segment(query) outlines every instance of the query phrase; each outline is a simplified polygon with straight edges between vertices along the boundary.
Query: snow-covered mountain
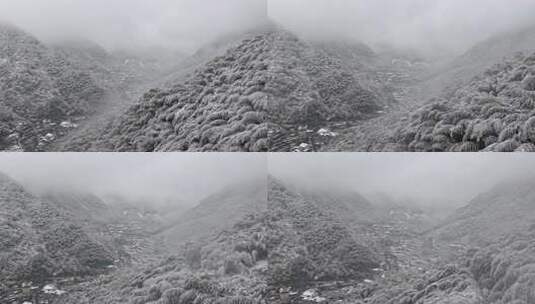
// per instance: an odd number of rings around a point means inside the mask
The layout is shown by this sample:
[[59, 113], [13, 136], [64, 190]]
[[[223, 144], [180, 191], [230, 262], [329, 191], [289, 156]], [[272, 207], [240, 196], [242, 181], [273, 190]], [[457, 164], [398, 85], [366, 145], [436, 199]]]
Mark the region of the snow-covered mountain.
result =
[[70, 122], [90, 113], [92, 109], [103, 97], [104, 91], [89, 75], [74, 65], [64, 56], [45, 45], [30, 35], [12, 26], [1, 24], [0, 30], [0, 104], [3, 113], [0, 121], [2, 125], [0, 149], [33, 151], [42, 149], [49, 142], [55, 139], [58, 130], [65, 129], [71, 125], [60, 126], [62, 122]]

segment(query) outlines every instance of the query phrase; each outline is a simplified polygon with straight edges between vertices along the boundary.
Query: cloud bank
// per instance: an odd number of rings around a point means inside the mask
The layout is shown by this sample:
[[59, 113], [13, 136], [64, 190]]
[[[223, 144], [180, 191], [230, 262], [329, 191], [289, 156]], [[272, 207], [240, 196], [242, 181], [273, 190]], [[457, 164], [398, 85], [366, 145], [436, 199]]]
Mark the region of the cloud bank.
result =
[[394, 198], [411, 198], [423, 205], [432, 206], [449, 203], [454, 208], [464, 205], [479, 194], [489, 190], [497, 184], [510, 181], [532, 179], [535, 175], [535, 158], [530, 155], [486, 154], [443, 154], [431, 153], [427, 154], [411, 153], [329, 153], [311, 155], [277, 154], [269, 157], [269, 172], [275, 176], [292, 183], [308, 187], [341, 187], [365, 194], [384, 193]]
[[109, 49], [118, 48], [156, 46], [172, 47], [191, 50], [223, 34], [251, 26], [267, 14], [262, 0], [101, 0], [0, 0], [0, 20], [15, 24], [46, 41], [70, 38], [81, 38], [94, 41]]
[[0, 171], [8, 175], [37, 193], [52, 191], [78, 191], [95, 194], [102, 196], [117, 195], [134, 201], [139, 200], [158, 202], [173, 199], [190, 207], [202, 199], [218, 191], [227, 186], [257, 178], [266, 178], [266, 163], [265, 156], [261, 154], [232, 154], [222, 153], [210, 154], [194, 153], [182, 154], [100, 153], [51, 153], [43, 154], [23, 153], [21, 154], [0, 154]]
[[468, 1], [464, 0], [269, 0], [269, 14], [280, 23], [299, 33], [314, 37], [330, 37], [334, 35], [356, 39], [371, 44], [379, 44], [386, 43], [399, 47], [438, 52], [461, 52], [478, 42], [498, 33], [534, 23], [535, 1], [529, 0], [472, 0]]
[[317, 38], [347, 37], [375, 45], [387, 43], [394, 46], [430, 52], [460, 52], [494, 34], [533, 23], [533, 13], [535, 9], [535, 1], [530, 0], [308, 0], [86, 0], [0, 0], [0, 20], [11, 22], [47, 41], [71, 36], [92, 40], [108, 48], [136, 48], [150, 46], [181, 48], [192, 51], [207, 42], [225, 33], [244, 29], [264, 19], [268, 13], [273, 20], [300, 34]]

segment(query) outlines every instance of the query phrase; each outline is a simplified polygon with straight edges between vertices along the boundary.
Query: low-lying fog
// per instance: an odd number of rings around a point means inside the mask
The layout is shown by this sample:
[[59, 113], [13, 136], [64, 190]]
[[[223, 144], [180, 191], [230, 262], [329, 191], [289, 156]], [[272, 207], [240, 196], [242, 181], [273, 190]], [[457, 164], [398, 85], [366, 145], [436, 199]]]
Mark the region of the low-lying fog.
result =
[[267, 15], [276, 22], [293, 31], [311, 38], [345, 37], [377, 46], [383, 44], [421, 51], [434, 56], [462, 52], [478, 42], [494, 34], [533, 24], [533, 13], [535, 9], [535, 1], [529, 0], [506, 1], [502, 0], [329, 0], [106, 0], [16, 0], [0, 0], [0, 19], [17, 25], [45, 40], [63, 39], [73, 37], [92, 40], [108, 48], [139, 48], [166, 47], [191, 52], [205, 43], [223, 34], [245, 29], [259, 22], [264, 22]]
[[498, 183], [517, 180], [524, 180], [535, 177], [535, 158], [530, 155], [490, 154], [442, 154], [432, 153], [428, 154], [394, 153], [331, 153], [327, 154], [302, 155], [290, 154], [275, 154], [269, 157], [268, 165], [270, 174], [301, 187], [320, 188], [341, 188], [353, 190], [370, 198], [377, 193], [383, 193], [395, 199], [406, 201], [411, 201], [420, 206], [442, 209], [456, 208], [464, 205], [477, 195], [490, 189]]
[[0, 0], [0, 20], [14, 24], [45, 40], [58, 40], [78, 38], [91, 40], [109, 49], [166, 47], [179, 49], [183, 51], [192, 51], [220, 35], [240, 30], [256, 23], [267, 14], [264, 0], [93, 0], [16, 0]]
[[250, 180], [265, 179], [268, 173], [298, 187], [353, 190], [369, 198], [377, 198], [376, 193], [385, 194], [398, 201], [412, 202], [418, 206], [436, 209], [449, 209], [463, 206], [476, 196], [503, 182], [532, 179], [535, 175], [535, 158], [528, 154], [474, 154], [348, 153], [287, 154], [221, 153], [210, 154], [198, 153], [176, 154], [83, 153], [31, 154], [0, 154], [0, 171], [10, 176], [38, 194], [50, 191], [76, 191], [104, 196], [117, 195], [136, 202], [144, 202], [155, 205], [172, 201], [184, 208], [196, 205], [198, 201], [230, 185], [247, 185]]
[[387, 44], [400, 48], [412, 49], [434, 55], [463, 52], [475, 44], [495, 34], [534, 24], [533, 15], [535, 8], [535, 0], [515, 0], [511, 1], [497, 0], [370, 0], [269, 0], [269, 15], [276, 21], [297, 32], [310, 37], [327, 37], [338, 36], [351, 38], [373, 45]]
[[79, 154], [73, 153], [35, 154], [24, 153], [20, 154], [0, 154], [0, 171], [10, 176], [36, 193], [52, 191], [77, 191], [105, 196], [119, 196], [137, 202], [143, 201], [152, 204], [172, 201], [187, 207], [197, 204], [199, 200], [230, 185], [237, 184], [254, 179], [265, 178], [266, 172], [265, 156], [261, 154], [229, 154], [225, 153], [207, 154], [198, 153], [184, 154], [167, 154], [87, 153]]

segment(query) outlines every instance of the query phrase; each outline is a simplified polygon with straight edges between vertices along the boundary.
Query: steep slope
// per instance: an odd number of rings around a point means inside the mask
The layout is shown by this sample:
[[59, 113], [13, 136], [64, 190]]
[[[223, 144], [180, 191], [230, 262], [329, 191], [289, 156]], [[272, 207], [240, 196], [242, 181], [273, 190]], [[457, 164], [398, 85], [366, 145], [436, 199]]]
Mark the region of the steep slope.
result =
[[56, 138], [56, 134], [64, 131], [71, 126], [70, 122], [90, 113], [92, 108], [102, 97], [104, 93], [102, 88], [97, 85], [90, 76], [71, 64], [62, 54], [55, 52], [31, 36], [18, 29], [8, 25], [0, 24], [0, 106], [2, 110], [0, 137], [0, 151], [5, 149], [32, 151], [43, 150], [45, 146]]
[[416, 111], [410, 118], [407, 125], [400, 128], [395, 135], [403, 150], [416, 151], [437, 151], [470, 152], [482, 151], [509, 152], [517, 151], [524, 152], [535, 151], [535, 140], [533, 133], [535, 122], [533, 118], [535, 106], [535, 53], [528, 56], [518, 55], [512, 60], [495, 66], [456, 91], [451, 98], [437, 101]]
[[[528, 181], [517, 181], [500, 184], [490, 191], [481, 194], [466, 206], [458, 210], [441, 224], [429, 232], [418, 236], [425, 241], [416, 242], [419, 246], [412, 252], [408, 265], [403, 265], [401, 252], [406, 250], [410, 242], [394, 251], [400, 261], [399, 271], [388, 271], [371, 285], [362, 296], [362, 292], [354, 298], [362, 300], [355, 303], [389, 304], [402, 303], [412, 304], [421, 303], [455, 303], [478, 304], [533, 303], [534, 299], [533, 288], [534, 284], [533, 233], [534, 212], [532, 182]], [[418, 262], [427, 255], [430, 259], [428, 263], [421, 264], [416, 268], [411, 269], [410, 264]]]
[[478, 196], [465, 207], [460, 209], [442, 224], [430, 233], [439, 241], [466, 248], [465, 254], [461, 256], [462, 265], [477, 283], [484, 303], [494, 304], [517, 303], [522, 304], [533, 303], [535, 299], [533, 292], [535, 285], [535, 265], [533, 241], [535, 240], [534, 230], [535, 214], [533, 183], [527, 180], [503, 183], [491, 190]]
[[162, 239], [153, 234], [162, 228], [164, 221], [156, 212], [148, 207], [139, 207], [128, 201], [119, 201], [108, 198], [102, 199], [92, 194], [72, 192], [64, 192], [53, 191], [40, 198], [59, 210], [73, 222], [77, 223], [89, 236], [105, 245], [113, 253], [115, 266], [119, 267], [147, 261], [157, 257], [166, 250]]
[[455, 91], [459, 86], [463, 85], [495, 64], [513, 56], [517, 53], [532, 53], [535, 48], [535, 27], [531, 26], [517, 30], [510, 31], [498, 34], [483, 41], [478, 43], [461, 56], [448, 63], [426, 82], [427, 89], [435, 93], [432, 95], [438, 95], [443, 91], [451, 93]]
[[73, 221], [60, 209], [30, 194], [21, 186], [2, 174], [0, 178], [0, 231], [1, 235], [0, 274], [2, 281], [2, 289], [0, 293], [0, 298], [7, 301], [9, 290], [18, 287], [21, 281], [39, 284], [45, 284], [50, 280], [75, 275], [85, 275], [105, 272], [109, 266], [114, 264], [114, 257], [109, 248], [88, 235], [83, 228]]
[[110, 89], [119, 87], [118, 82], [124, 81], [125, 76], [116, 74], [116, 63], [107, 51], [99, 45], [90, 41], [82, 40], [76, 40], [72, 39], [54, 43], [51, 47], [53, 51], [60, 54], [72, 62], [78, 67], [91, 74], [92, 78], [97, 82], [100, 87]]
[[110, 275], [106, 280], [96, 280], [69, 293], [59, 303], [172, 303], [212, 303], [231, 304], [235, 303], [256, 304], [264, 304], [267, 287], [267, 273], [268, 269], [267, 252], [271, 238], [266, 197], [266, 180], [258, 180], [245, 185], [235, 185], [216, 192], [193, 209], [180, 218], [176, 224], [159, 233], [167, 236], [167, 243], [171, 249], [171, 256], [147, 265], [139, 265]]
[[108, 51], [99, 45], [90, 41], [73, 39], [68, 39], [51, 45], [54, 51], [62, 55], [75, 66], [89, 75], [98, 85], [106, 90], [109, 95], [113, 95], [113, 102], [102, 105], [109, 111], [125, 110], [127, 106], [130, 106], [134, 99], [141, 95], [153, 86], [161, 82], [161, 78], [165, 77], [170, 73], [183, 70], [183, 60], [188, 56], [179, 51], [156, 48], [128, 50], [118, 50]]
[[[274, 96], [275, 102], [274, 122], [282, 124], [300, 124], [313, 126], [331, 121], [349, 121], [363, 118], [387, 107], [393, 100], [365, 86], [370, 85], [358, 78], [357, 63], [351, 68], [347, 67], [347, 62], [355, 62], [364, 65], [370, 63], [365, 61], [372, 55], [370, 50], [359, 45], [349, 47], [344, 43], [331, 44], [327, 47], [323, 44], [316, 45], [300, 40], [295, 36], [284, 33], [273, 38], [273, 76], [268, 88]], [[358, 59], [360, 55], [364, 59]]]
[[416, 100], [407, 102], [410, 108], [385, 115], [344, 132], [329, 149], [356, 151], [405, 151], [426, 152], [439, 151], [462, 152], [491, 151], [500, 152], [531, 151], [535, 148], [530, 133], [534, 108], [532, 87], [534, 70], [535, 28], [528, 28], [521, 31], [502, 34], [478, 44], [465, 54], [437, 71], [435, 75], [427, 74], [425, 79], [418, 84], [419, 93], [409, 98]]
[[109, 138], [109, 127], [110, 121], [115, 121], [131, 107], [139, 98], [151, 88], [158, 87], [169, 88], [178, 83], [182, 83], [192, 77], [198, 68], [205, 65], [215, 58], [224, 55], [227, 50], [236, 45], [247, 37], [254, 37], [254, 30], [248, 30], [244, 33], [225, 36], [204, 46], [190, 56], [160, 51], [163, 55], [157, 57], [153, 54], [132, 54], [126, 51], [115, 52], [109, 55], [110, 59], [103, 65], [107, 69], [110, 64], [122, 72], [116, 76], [124, 81], [119, 88], [125, 87], [126, 92], [114, 97], [108, 108], [105, 108], [99, 116], [81, 130], [73, 133], [54, 148], [60, 151], [98, 151], [104, 149], [111, 149], [108, 144], [102, 145], [103, 138]]
[[[478, 303], [478, 285], [462, 267], [449, 267], [440, 259], [432, 240], [421, 233], [433, 225], [424, 212], [401, 202], [389, 201], [383, 197], [373, 197], [371, 203], [354, 193], [343, 192], [332, 193], [332, 190], [316, 197], [316, 202], [322, 201], [330, 214], [337, 214], [352, 233], [353, 238], [368, 249], [379, 264], [364, 281], [355, 281], [341, 282], [337, 281], [325, 282], [313, 290], [318, 293], [328, 302], [333, 301], [339, 303], [390, 303], [439, 303]], [[353, 206], [348, 209], [343, 206]], [[436, 286], [441, 286], [439, 290]]]
[[532, 226], [529, 230], [508, 236], [498, 240], [492, 245], [486, 247], [470, 250], [467, 259], [468, 267], [480, 286], [484, 299], [484, 303], [495, 304], [527, 304], [535, 302], [535, 264], [535, 247], [533, 246], [535, 239], [535, 232]]
[[281, 183], [270, 177], [269, 184], [268, 200], [272, 215], [273, 237], [276, 241], [275, 245], [269, 255], [269, 262], [271, 277], [271, 285], [276, 288], [287, 287], [299, 289], [313, 287], [316, 283], [340, 280], [361, 280], [374, 276], [373, 268], [379, 267], [379, 261], [375, 258], [370, 250], [357, 242], [355, 237], [347, 224], [325, 208], [295, 192], [291, 191]]
[[[381, 269], [381, 276], [369, 281], [365, 285], [357, 284], [350, 286], [339, 285], [338, 290], [321, 293], [328, 299], [337, 299], [337, 303], [408, 304], [431, 303], [444, 304], [451, 303], [478, 304], [482, 303], [497, 304], [513, 303], [523, 304], [534, 303], [535, 297], [533, 290], [535, 285], [534, 258], [534, 224], [533, 184], [530, 178], [522, 180], [505, 182], [482, 194], [457, 211], [434, 229], [426, 233], [418, 233], [413, 238], [405, 236], [400, 245], [394, 246], [392, 252], [396, 255], [398, 262], [398, 269]], [[392, 231], [385, 230], [382, 235], [390, 242], [396, 242]], [[402, 226], [395, 226], [396, 219], [388, 225], [394, 225], [393, 231], [400, 233]]]
[[[216, 223], [212, 229], [198, 228], [186, 239], [168, 239], [168, 243], [176, 242], [173, 256], [150, 265], [136, 267], [115, 273], [105, 279], [91, 282], [71, 292], [58, 303], [219, 303], [223, 304], [246, 303], [278, 303], [284, 295], [279, 293], [280, 289], [290, 287], [294, 290], [302, 290], [330, 280], [361, 280], [374, 275], [373, 268], [378, 266], [370, 251], [357, 243], [344, 220], [337, 219], [336, 215], [327, 211], [325, 206], [308, 200], [270, 177], [267, 185], [265, 179], [262, 184], [263, 194], [261, 199], [253, 187], [231, 187], [215, 194], [188, 213], [182, 220], [189, 218], [188, 223], [181, 223], [164, 233], [173, 236], [183, 228], [194, 227]], [[266, 202], [266, 185], [268, 190]]]
[[533, 254], [533, 218], [534, 212], [532, 182], [502, 183], [490, 191], [481, 194], [467, 205], [456, 212], [435, 229], [425, 235], [431, 239], [429, 249], [439, 254], [442, 263], [453, 263], [442, 267], [435, 271], [422, 273], [419, 279], [405, 280], [395, 284], [391, 282], [373, 294], [367, 303], [463, 303], [472, 304], [485, 303], [494, 304], [517, 303], [522, 304], [533, 303], [535, 298], [532, 290], [535, 285], [533, 267], [534, 263]]
[[336, 133], [352, 125], [359, 124], [370, 118], [378, 116], [396, 105], [395, 99], [379, 79], [374, 66], [378, 60], [370, 49], [364, 45], [356, 43], [335, 41], [330, 43], [307, 42], [286, 33], [275, 37], [273, 44], [273, 64], [271, 80], [268, 84], [268, 89], [273, 95], [273, 106], [270, 112], [271, 123], [270, 150], [283, 152], [319, 150], [337, 136]]
[[230, 186], [204, 199], [195, 207], [185, 212], [175, 219], [171, 220], [172, 224], [164, 228], [160, 233], [168, 238], [168, 243], [178, 245], [193, 240], [200, 240], [210, 237], [214, 234], [231, 227], [239, 220], [248, 215], [262, 212], [266, 210], [266, 183], [265, 179], [260, 179], [238, 186], [236, 185]]
[[[457, 251], [453, 254], [442, 257], [457, 266], [447, 266], [448, 271], [442, 283], [435, 284], [415, 285], [415, 290], [421, 290], [420, 295], [429, 293], [438, 294], [446, 291], [448, 295], [462, 295], [462, 299], [455, 299], [454, 303], [479, 303], [500, 304], [511, 303], [526, 304], [535, 302], [535, 296], [533, 292], [535, 285], [535, 263], [533, 242], [535, 238], [534, 230], [535, 212], [533, 184], [530, 178], [520, 180], [504, 182], [481, 194], [465, 206], [457, 211], [427, 235], [434, 239], [435, 245], [439, 251]], [[412, 300], [405, 303], [415, 303], [413, 294]]]
[[[170, 257], [122, 269], [67, 289], [68, 293], [56, 299], [56, 303], [222, 303], [280, 304], [297, 303], [330, 303], [415, 304], [426, 303], [503, 304], [507, 303], [530, 304], [533, 300], [533, 216], [531, 182], [502, 184], [491, 191], [483, 194], [431, 232], [423, 233], [418, 224], [423, 222], [421, 212], [409, 209], [383, 198], [373, 198], [385, 202], [375, 205], [356, 193], [342, 190], [300, 189], [269, 177], [267, 183], [267, 202], [264, 183], [262, 196], [252, 187], [235, 186], [219, 191], [187, 214], [191, 221], [186, 224], [178, 223], [171, 235], [184, 228], [200, 223], [188, 237], [176, 240], [168, 239], [168, 243], [175, 243]], [[214, 221], [218, 222], [209, 229], [202, 228]]]
[[266, 151], [268, 147], [267, 137], [268, 133], [267, 120], [267, 95], [263, 92], [267, 81], [267, 71], [269, 64], [268, 52], [270, 48], [268, 34], [262, 34], [242, 41], [228, 50], [224, 55], [216, 57], [199, 68], [186, 80], [167, 89], [158, 90], [154, 89], [145, 94], [140, 101], [115, 122], [111, 123], [99, 139], [96, 149], [120, 151]]
[[77, 123], [77, 127], [69, 131], [67, 135], [56, 140], [48, 147], [47, 151], [87, 151], [107, 123], [126, 111], [134, 102], [141, 95], [152, 87], [158, 85], [171, 71], [182, 70], [181, 63], [186, 55], [178, 52], [156, 49], [143, 50], [139, 49], [126, 51], [122, 50], [108, 51], [90, 41], [78, 40], [67, 40], [56, 43], [52, 46], [56, 52], [66, 57], [72, 64], [91, 76], [94, 81], [107, 92], [100, 103], [93, 108], [94, 115]]
[[426, 105], [408, 112], [402, 112], [392, 115], [388, 115], [370, 124], [353, 129], [352, 133], [341, 139], [337, 147], [341, 150], [376, 151], [446, 152], [476, 152], [480, 151], [501, 152], [528, 152], [535, 151], [535, 139], [533, 135], [535, 100], [535, 89], [533, 85], [535, 78], [535, 54], [527, 55], [517, 54], [514, 58], [496, 65], [458, 89], [448, 97], [434, 98]]
[[[243, 40], [228, 49], [224, 55], [218, 56], [198, 69], [186, 80], [167, 89], [152, 90], [145, 94], [141, 100], [116, 122], [110, 124], [100, 138], [96, 149], [127, 151], [251, 151], [290, 150], [302, 143], [291, 139], [287, 140], [289, 132], [299, 131], [306, 126], [318, 129], [328, 123], [332, 124], [347, 121], [358, 121], [377, 114], [395, 102], [390, 94], [382, 93], [377, 84], [366, 79], [344, 64], [348, 54], [335, 54], [326, 51], [327, 47], [301, 41], [295, 36], [271, 24], [257, 31], [254, 37]], [[360, 46], [352, 48], [356, 54], [362, 52], [365, 59], [369, 51]]]
[[306, 199], [315, 202], [321, 209], [328, 210], [336, 216], [349, 222], [357, 222], [361, 223], [374, 221], [378, 216], [376, 207], [364, 197], [355, 191], [350, 191], [342, 189], [338, 189], [331, 185], [327, 188], [316, 187], [315, 189], [300, 190], [300, 192]]
[[474, 199], [466, 206], [458, 210], [452, 215], [445, 220], [443, 224], [436, 228], [433, 233], [437, 238], [451, 242], [457, 242], [469, 244], [487, 244], [492, 243], [504, 236], [517, 234], [529, 230], [535, 220], [535, 193], [532, 181], [515, 181], [501, 184], [489, 191], [480, 195]]
[[216, 236], [208, 242], [191, 243], [175, 252], [175, 255], [144, 267], [134, 267], [130, 269], [115, 273], [102, 280], [95, 280], [69, 292], [67, 296], [59, 299], [59, 303], [69, 304], [74, 303], [134, 303], [138, 304], [153, 303], [163, 304], [188, 303], [206, 304], [210, 303], [231, 304], [237, 303], [254, 304], [265, 304], [269, 303], [264, 300], [267, 287], [266, 280], [267, 264], [265, 252], [266, 244], [269, 237], [262, 225], [261, 216], [251, 216], [246, 219], [237, 221], [234, 226]]
[[[91, 194], [72, 192], [51, 191], [38, 197], [31, 195], [20, 186], [4, 177], [2, 211], [0, 229], [3, 240], [0, 258], [0, 276], [2, 280], [0, 291], [0, 301], [21, 303], [25, 301], [55, 303], [67, 292], [101, 275], [112, 275], [117, 271], [157, 261], [168, 251], [162, 239], [153, 233], [161, 227], [160, 217], [153, 211], [139, 208], [127, 203], [119, 204], [114, 201], [112, 205]], [[47, 292], [45, 286], [54, 286], [54, 290]]]

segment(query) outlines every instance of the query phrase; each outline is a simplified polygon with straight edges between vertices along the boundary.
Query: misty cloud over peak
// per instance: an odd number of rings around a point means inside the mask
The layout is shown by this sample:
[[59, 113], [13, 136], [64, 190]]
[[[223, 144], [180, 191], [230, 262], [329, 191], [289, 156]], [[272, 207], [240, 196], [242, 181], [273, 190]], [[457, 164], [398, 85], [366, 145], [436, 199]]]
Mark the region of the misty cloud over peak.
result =
[[14, 24], [47, 41], [61, 40], [73, 37], [83, 37], [96, 42], [109, 49], [119, 48], [148, 47], [155, 45], [185, 49], [191, 51], [221, 34], [246, 28], [266, 17], [265, 2], [261, 0], [154, 0], [150, 1], [138, 0], [49, 0], [45, 1], [33, 0], [0, 0], [0, 20]]
[[529, 155], [514, 155], [485, 154], [387, 153], [327, 153], [314, 155], [276, 154], [269, 158], [269, 173], [282, 180], [296, 185], [300, 187], [319, 188], [339, 187], [366, 195], [380, 193], [403, 199], [411, 199], [420, 204], [428, 206], [436, 206], [444, 203], [462, 206], [478, 195], [491, 189], [505, 182], [509, 183], [529, 181], [535, 176], [535, 159]]
[[533, 23], [532, 14], [535, 10], [535, 2], [530, 0], [505, 1], [501, 0], [475, 0], [469, 1], [457, 0], [331, 0], [269, 0], [269, 14], [276, 21], [297, 32], [311, 37], [337, 35], [356, 39], [372, 45], [386, 43], [399, 47], [427, 51], [449, 51], [460, 52], [496, 33], [524, 26]]
[[264, 178], [266, 166], [264, 155], [259, 154], [237, 155], [221, 153], [211, 155], [195, 154], [156, 154], [100, 153], [80, 154], [75, 153], [23, 154], [7, 154], [0, 156], [0, 180], [3, 173], [20, 183], [25, 187], [39, 194], [55, 191], [66, 192], [79, 192], [107, 197], [117, 196], [130, 200], [156, 204], [169, 200], [191, 207], [207, 196], [237, 183], [244, 183]]
[[139, 0], [46, 0], [0, 0], [0, 19], [17, 25], [44, 40], [56, 40], [68, 37], [82, 37], [96, 42], [109, 49], [118, 48], [139, 48], [159, 46], [178, 48], [192, 52], [202, 45], [225, 33], [242, 30], [266, 19], [266, 15], [294, 32], [311, 38], [346, 37], [373, 45], [387, 44], [404, 48], [435, 52], [461, 52], [494, 34], [529, 25], [532, 21], [532, 13], [535, 9], [535, 2], [531, 0], [504, 1], [500, 0], [372, 0], [156, 0], [149, 1]]

